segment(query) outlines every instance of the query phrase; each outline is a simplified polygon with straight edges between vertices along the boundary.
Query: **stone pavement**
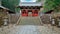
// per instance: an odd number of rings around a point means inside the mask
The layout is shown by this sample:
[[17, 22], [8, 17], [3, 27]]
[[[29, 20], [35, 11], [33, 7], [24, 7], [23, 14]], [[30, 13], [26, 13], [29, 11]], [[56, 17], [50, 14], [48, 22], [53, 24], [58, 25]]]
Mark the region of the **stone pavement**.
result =
[[48, 25], [39, 26], [31, 25], [10, 25], [8, 26], [7, 26], [0, 28], [0, 34], [60, 34], [60, 28], [54, 27], [53, 27], [50, 25], [46, 26]]
[[40, 22], [38, 17], [22, 17], [19, 22], [19, 25], [11, 24], [7, 25], [9, 26], [4, 26], [0, 28], [0, 34], [60, 34], [60, 28], [55, 27], [57, 26], [52, 26], [49, 24], [45, 24], [41, 25], [41, 22]]

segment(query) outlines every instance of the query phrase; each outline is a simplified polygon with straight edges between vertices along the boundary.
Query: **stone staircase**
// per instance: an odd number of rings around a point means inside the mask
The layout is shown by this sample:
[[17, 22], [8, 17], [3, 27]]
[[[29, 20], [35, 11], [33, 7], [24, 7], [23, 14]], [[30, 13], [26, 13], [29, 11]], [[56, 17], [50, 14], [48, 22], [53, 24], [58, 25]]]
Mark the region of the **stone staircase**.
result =
[[21, 18], [19, 22], [20, 25], [40, 25], [41, 23], [40, 22], [40, 18], [38, 17], [19, 17]]

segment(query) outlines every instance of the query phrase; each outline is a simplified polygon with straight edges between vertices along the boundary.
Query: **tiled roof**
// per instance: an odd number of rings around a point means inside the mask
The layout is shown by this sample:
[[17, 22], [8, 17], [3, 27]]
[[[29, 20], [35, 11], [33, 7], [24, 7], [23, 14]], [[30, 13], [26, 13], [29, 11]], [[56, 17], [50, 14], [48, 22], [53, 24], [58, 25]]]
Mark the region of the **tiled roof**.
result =
[[42, 6], [42, 3], [40, 2], [38, 3], [20, 3], [19, 6]]
[[1, 6], [0, 7], [0, 8], [7, 9], [5, 7]]
[[0, 5], [0, 9], [1, 8], [8, 10], [9, 10], [9, 9]]

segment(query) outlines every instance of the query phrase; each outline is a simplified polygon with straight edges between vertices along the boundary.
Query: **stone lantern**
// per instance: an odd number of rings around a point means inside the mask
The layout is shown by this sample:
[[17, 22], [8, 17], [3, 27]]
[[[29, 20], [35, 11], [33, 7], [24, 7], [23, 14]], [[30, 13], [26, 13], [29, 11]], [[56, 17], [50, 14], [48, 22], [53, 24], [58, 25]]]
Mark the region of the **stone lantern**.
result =
[[53, 23], [50, 24], [55, 25], [55, 19], [53, 17], [51, 22]]
[[4, 17], [3, 19], [5, 27], [7, 24], [8, 26], [8, 17]]

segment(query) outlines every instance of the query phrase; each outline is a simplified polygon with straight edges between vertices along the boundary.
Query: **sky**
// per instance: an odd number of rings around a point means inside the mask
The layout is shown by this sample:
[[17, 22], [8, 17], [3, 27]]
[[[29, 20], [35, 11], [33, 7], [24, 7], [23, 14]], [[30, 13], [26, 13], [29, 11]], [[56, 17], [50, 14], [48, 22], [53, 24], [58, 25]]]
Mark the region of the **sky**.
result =
[[38, 0], [19, 0], [22, 2], [36, 2]]

